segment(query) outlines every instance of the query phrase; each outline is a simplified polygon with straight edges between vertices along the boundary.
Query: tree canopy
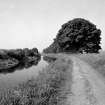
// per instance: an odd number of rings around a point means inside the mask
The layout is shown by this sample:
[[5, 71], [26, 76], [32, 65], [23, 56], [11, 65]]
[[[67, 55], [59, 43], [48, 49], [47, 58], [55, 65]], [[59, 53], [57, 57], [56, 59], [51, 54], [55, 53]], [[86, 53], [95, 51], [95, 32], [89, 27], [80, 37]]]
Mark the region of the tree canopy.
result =
[[56, 38], [55, 38], [53, 43], [47, 48], [43, 50], [43, 52], [48, 53], [66, 52], [77, 53], [84, 53], [82, 52], [91, 53], [98, 53], [101, 48], [100, 43], [101, 39], [100, 34], [101, 36], [101, 30], [99, 29], [97, 29], [96, 25], [95, 25], [89, 21], [81, 18], [76, 18], [72, 20], [71, 20], [66, 23], [62, 25], [61, 29], [59, 30], [57, 35]]

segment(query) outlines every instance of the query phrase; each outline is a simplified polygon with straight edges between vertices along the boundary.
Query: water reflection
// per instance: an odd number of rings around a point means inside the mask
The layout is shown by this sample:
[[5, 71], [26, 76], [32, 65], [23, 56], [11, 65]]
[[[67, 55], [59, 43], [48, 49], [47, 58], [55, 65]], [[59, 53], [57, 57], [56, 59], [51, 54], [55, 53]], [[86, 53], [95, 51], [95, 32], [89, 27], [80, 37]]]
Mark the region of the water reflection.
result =
[[4, 74], [16, 72], [14, 71], [19, 70], [27, 69], [33, 66], [37, 66], [41, 59], [37, 59], [39, 60], [34, 60], [36, 61], [29, 62], [25, 60], [20, 63], [16, 66], [8, 69], [0, 69], [0, 74]]

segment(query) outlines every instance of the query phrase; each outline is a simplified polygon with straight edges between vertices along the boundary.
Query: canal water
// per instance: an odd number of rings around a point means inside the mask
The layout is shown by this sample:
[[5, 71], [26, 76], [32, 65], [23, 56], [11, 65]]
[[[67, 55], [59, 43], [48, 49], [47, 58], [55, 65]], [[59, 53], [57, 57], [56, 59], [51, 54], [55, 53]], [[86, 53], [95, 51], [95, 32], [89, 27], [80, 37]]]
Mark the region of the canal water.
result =
[[18, 67], [14, 69], [10, 70], [7, 70], [0, 72], [0, 89], [5, 89], [13, 87], [20, 83], [24, 82], [32, 78], [32, 77], [36, 77], [38, 75], [39, 71], [43, 70], [43, 68], [45, 68], [48, 64], [45, 60], [44, 61], [42, 57], [41, 59], [38, 63], [37, 65], [33, 65], [24, 67]]

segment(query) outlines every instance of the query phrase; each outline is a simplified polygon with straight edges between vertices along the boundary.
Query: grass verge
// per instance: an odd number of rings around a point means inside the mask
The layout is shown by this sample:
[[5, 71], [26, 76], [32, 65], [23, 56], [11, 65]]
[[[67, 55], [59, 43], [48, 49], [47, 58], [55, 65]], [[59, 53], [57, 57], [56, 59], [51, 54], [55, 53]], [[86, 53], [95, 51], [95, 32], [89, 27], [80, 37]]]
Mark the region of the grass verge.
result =
[[12, 89], [5, 91], [7, 92], [2, 92], [0, 95], [0, 105], [64, 105], [66, 98], [66, 96], [70, 90], [70, 87], [69, 90], [66, 86], [68, 82], [69, 84], [72, 79], [70, 73], [72, 69], [72, 62], [67, 63], [67, 61], [63, 60], [58, 60], [51, 64], [40, 72], [38, 77], [32, 79], [24, 83], [20, 84], [16, 87]]

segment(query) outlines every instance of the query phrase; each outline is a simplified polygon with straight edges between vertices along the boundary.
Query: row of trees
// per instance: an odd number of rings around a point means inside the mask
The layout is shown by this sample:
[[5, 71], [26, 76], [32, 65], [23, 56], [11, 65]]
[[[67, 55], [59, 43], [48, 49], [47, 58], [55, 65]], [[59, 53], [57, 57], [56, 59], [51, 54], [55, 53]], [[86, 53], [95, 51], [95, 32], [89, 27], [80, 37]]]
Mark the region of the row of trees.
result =
[[43, 52], [48, 53], [67, 52], [76, 53], [98, 53], [101, 48], [100, 43], [101, 39], [100, 34], [101, 36], [101, 30], [96, 28], [96, 25], [95, 25], [89, 21], [81, 18], [77, 18], [75, 19], [74, 19], [62, 25], [61, 29], [59, 30], [57, 35], [56, 38], [55, 38], [53, 43], [47, 48], [43, 50]]
[[[0, 72], [4, 73], [3, 69], [4, 70], [5, 68], [5, 72], [11, 71], [11, 72], [13, 71], [18, 68], [27, 68], [32, 66], [33, 65], [37, 65], [41, 58], [41, 55], [39, 53], [37, 48], [30, 49], [26, 48], [22, 49], [18, 49], [4, 50], [0, 50]], [[12, 70], [13, 68], [14, 70]]]
[[39, 59], [40, 55], [37, 48], [27, 49], [29, 48], [25, 48], [23, 49], [18, 49], [4, 50], [0, 50], [0, 59], [7, 59], [14, 58], [20, 61], [27, 57], [38, 57]]

